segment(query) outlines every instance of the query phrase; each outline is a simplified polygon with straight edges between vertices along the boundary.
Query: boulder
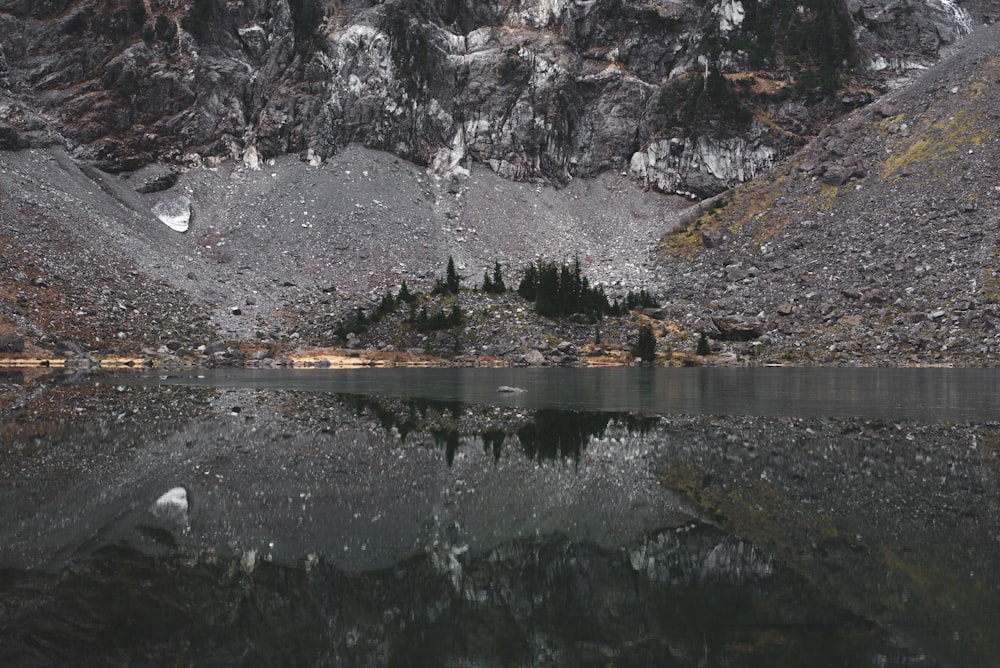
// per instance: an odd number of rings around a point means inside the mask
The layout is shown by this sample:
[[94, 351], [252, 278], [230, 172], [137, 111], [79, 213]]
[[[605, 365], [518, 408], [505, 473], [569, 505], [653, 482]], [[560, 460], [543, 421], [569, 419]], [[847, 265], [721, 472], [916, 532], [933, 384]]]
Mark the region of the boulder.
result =
[[761, 336], [761, 325], [756, 319], [746, 318], [742, 316], [714, 317], [713, 321], [718, 332], [717, 339], [725, 341], [749, 341], [757, 338]]
[[537, 366], [542, 365], [545, 361], [545, 356], [538, 350], [533, 349], [524, 354], [524, 359], [525, 363], [531, 366]]
[[25, 340], [23, 337], [13, 334], [0, 335], [0, 353], [19, 353], [24, 351], [25, 347]]

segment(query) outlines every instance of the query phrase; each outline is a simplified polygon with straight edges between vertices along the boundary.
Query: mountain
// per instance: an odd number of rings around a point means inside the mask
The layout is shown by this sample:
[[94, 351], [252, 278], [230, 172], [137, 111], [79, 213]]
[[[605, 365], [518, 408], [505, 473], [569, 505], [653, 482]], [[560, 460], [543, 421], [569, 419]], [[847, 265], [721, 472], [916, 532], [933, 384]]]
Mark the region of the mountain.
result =
[[615, 0], [520, 0], [516, 2], [260, 0], [249, 2], [150, 0], [61, 0], [41, 2], [0, 1], [0, 74], [13, 101], [0, 114], [0, 133], [7, 147], [54, 140], [57, 132], [75, 148], [75, 155], [108, 171], [130, 171], [156, 160], [195, 165], [212, 158], [244, 160], [248, 165], [289, 153], [326, 160], [350, 143], [362, 143], [447, 174], [475, 161], [510, 179], [542, 179], [556, 183], [631, 166], [636, 176], [657, 189], [711, 195], [762, 173], [813, 137], [829, 120], [891, 88], [905, 74], [936, 61], [944, 50], [997, 9], [987, 2], [968, 11], [948, 0], [925, 2], [744, 0], [655, 2]]
[[[993, 28], [972, 28], [997, 19], [997, 3], [786, 2], [656, 3], [626, 1], [417, 2], [213, 1], [0, 0], [0, 241], [3, 246], [0, 348], [125, 351], [171, 344], [170, 350], [213, 341], [329, 345], [347, 313], [374, 308], [381, 294], [402, 284], [427, 291], [452, 255], [469, 287], [498, 260], [512, 282], [527, 262], [580, 260], [585, 274], [615, 297], [645, 285], [662, 297], [663, 309], [652, 311], [663, 351], [694, 352], [693, 335], [705, 330], [729, 360], [846, 363], [985, 362], [992, 342], [974, 334], [990, 317], [987, 289], [991, 206], [989, 132]], [[544, 338], [595, 339], [594, 326], [529, 318], [513, 333], [489, 323], [490, 301], [462, 293], [463, 307], [481, 315], [466, 336], [400, 337], [390, 322], [360, 337], [368, 348], [428, 347], [493, 353], [512, 360]], [[625, 347], [637, 320], [608, 324], [607, 337]], [[501, 299], [504, 325], [524, 307]]]
[[746, 339], [734, 344], [737, 354], [775, 355], [785, 361], [824, 363], [924, 364], [929, 363], [993, 364], [998, 344], [997, 226], [1000, 192], [995, 169], [1000, 152], [995, 130], [1000, 113], [1000, 34], [996, 26], [985, 28], [963, 41], [960, 50], [913, 83], [834, 123], [799, 153], [764, 177], [700, 207], [700, 213], [664, 237], [661, 279], [668, 285], [667, 300], [678, 314], [686, 310], [686, 330], [703, 330], [716, 339]]

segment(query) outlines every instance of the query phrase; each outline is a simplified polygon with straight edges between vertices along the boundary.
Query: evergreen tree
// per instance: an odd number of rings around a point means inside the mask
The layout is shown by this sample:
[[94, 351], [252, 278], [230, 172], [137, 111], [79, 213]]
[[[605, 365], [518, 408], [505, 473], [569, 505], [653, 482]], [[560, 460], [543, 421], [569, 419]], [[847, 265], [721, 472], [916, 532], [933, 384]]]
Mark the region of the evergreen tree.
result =
[[460, 287], [460, 279], [456, 272], [455, 265], [452, 257], [449, 256], [446, 273], [446, 284], [448, 291], [452, 294], [458, 294]]
[[710, 355], [711, 353], [709, 342], [705, 333], [702, 331], [700, 334], [699, 340], [697, 344], [696, 354], [699, 356], [703, 356]]
[[538, 270], [536, 265], [533, 264], [526, 267], [522, 278], [519, 284], [517, 291], [520, 296], [526, 300], [534, 302], [537, 298], [538, 284]]
[[411, 303], [415, 300], [415, 296], [410, 292], [405, 280], [403, 280], [401, 286], [397, 295], [397, 301], [405, 303]]
[[493, 282], [490, 277], [488, 271], [484, 270], [484, 273], [482, 285], [482, 291], [487, 293], [491, 293], [495, 292], [495, 287]]
[[550, 263], [542, 267], [539, 272], [537, 293], [535, 301], [535, 309], [538, 314], [549, 317], [557, 317], [560, 313], [559, 271], [554, 264]]
[[710, 68], [709, 73], [705, 81], [705, 92], [711, 102], [716, 106], [720, 106], [728, 102], [729, 92], [726, 78], [721, 74], [717, 64], [713, 62]]
[[507, 289], [503, 280], [501, 266], [499, 262], [495, 261], [492, 280], [493, 290], [495, 293], [500, 294], [505, 293]]
[[464, 313], [457, 300], [456, 300], [452, 307], [448, 317], [449, 326], [455, 327], [463, 324], [465, 319]]
[[373, 315], [373, 319], [380, 319], [394, 311], [396, 304], [396, 302], [391, 292], [387, 292], [383, 297], [376, 309]]
[[656, 336], [652, 327], [648, 324], [642, 324], [639, 329], [637, 344], [633, 347], [632, 352], [633, 357], [652, 364], [655, 359]]

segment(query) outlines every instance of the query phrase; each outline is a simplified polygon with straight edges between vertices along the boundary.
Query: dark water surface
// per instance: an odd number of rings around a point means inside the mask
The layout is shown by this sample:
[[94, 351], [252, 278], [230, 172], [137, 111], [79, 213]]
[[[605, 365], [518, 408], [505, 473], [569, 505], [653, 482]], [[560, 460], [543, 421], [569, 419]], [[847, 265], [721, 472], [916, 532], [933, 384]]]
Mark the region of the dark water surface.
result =
[[[0, 398], [0, 665], [577, 666], [995, 666], [1000, 652], [1000, 425], [996, 412], [1000, 374], [990, 370], [710, 369], [213, 370], [4, 379], [24, 387]], [[525, 392], [497, 393], [499, 385]]]
[[[888, 419], [976, 421], [1000, 418], [1000, 372], [994, 369], [940, 369], [758, 368], [748, 369], [714, 368], [639, 369], [514, 368], [510, 369], [374, 369], [342, 371], [318, 370], [212, 370], [150, 377], [151, 382], [202, 386], [282, 389], [380, 396], [421, 398], [477, 404], [492, 404], [580, 411], [633, 411], [663, 414], [690, 414], [816, 417], [862, 417]], [[497, 393], [500, 386], [524, 389], [525, 393]]]

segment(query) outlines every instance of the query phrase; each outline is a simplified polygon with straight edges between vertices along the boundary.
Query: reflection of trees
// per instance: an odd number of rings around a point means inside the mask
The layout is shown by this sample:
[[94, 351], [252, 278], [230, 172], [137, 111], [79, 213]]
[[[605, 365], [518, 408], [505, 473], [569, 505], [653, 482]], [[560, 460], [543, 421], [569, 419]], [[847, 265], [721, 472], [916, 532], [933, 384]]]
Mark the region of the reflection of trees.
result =
[[495, 461], [499, 461], [507, 437], [516, 437], [526, 458], [536, 460], [579, 459], [590, 441], [604, 436], [610, 426], [616, 425], [632, 433], [647, 433], [659, 418], [627, 413], [574, 411], [545, 409], [529, 412], [527, 420], [522, 413], [514, 420], [492, 420], [485, 407], [421, 398], [388, 399], [361, 395], [337, 395], [339, 400], [360, 416], [370, 415], [385, 432], [396, 431], [403, 443], [412, 432], [429, 433], [437, 447], [445, 450], [447, 462], [451, 465], [464, 437], [481, 439], [485, 454], [492, 454]]
[[535, 413], [533, 421], [518, 430], [517, 434], [524, 452], [529, 459], [572, 459], [578, 462], [582, 450], [591, 438], [602, 436], [606, 431], [614, 415], [607, 413], [580, 413], [558, 410], [540, 410]]

